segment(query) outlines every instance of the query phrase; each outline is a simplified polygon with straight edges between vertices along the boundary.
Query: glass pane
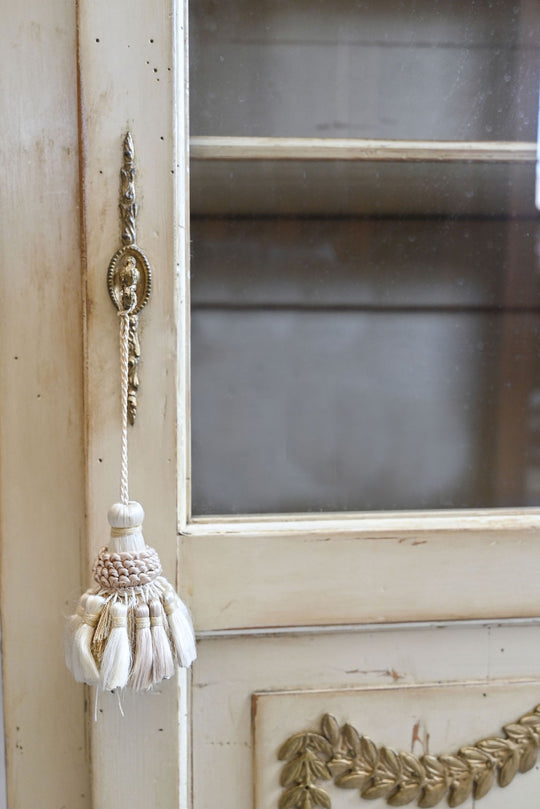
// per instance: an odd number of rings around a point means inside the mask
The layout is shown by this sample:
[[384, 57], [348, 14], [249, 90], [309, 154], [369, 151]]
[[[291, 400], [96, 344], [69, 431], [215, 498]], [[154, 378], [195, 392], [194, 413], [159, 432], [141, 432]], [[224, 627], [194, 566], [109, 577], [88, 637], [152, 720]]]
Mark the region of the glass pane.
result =
[[[540, 5], [535, 0], [197, 0], [191, 4], [191, 133], [204, 136], [226, 136], [205, 145], [195, 140], [190, 178], [192, 214], [192, 492], [194, 514], [401, 510], [540, 505], [540, 225], [535, 207], [535, 147], [514, 141], [535, 141], [540, 73]], [[419, 142], [394, 145], [400, 154], [376, 157], [374, 144], [361, 137]], [[317, 152], [323, 142], [343, 151], [338, 138], [352, 138], [351, 154]]]
[[388, 138], [434, 140], [534, 140], [536, 135], [536, 111], [539, 73], [540, 17], [537, 0], [477, 0], [468, 3], [451, 0], [251, 0], [195, 0], [191, 4], [191, 114], [193, 135], [352, 138]]
[[536, 216], [534, 162], [517, 163], [513, 162], [502, 163], [462, 161], [444, 162], [415, 162], [404, 160], [398, 161], [320, 161], [306, 160], [259, 161], [193, 160], [191, 170], [191, 210], [194, 215], [307, 216], [419, 216], [423, 215], [472, 216]]
[[532, 220], [442, 219], [198, 219], [193, 222], [192, 333], [193, 513], [241, 513], [325, 510], [436, 509], [540, 504], [540, 364], [537, 357], [540, 325], [540, 227]]

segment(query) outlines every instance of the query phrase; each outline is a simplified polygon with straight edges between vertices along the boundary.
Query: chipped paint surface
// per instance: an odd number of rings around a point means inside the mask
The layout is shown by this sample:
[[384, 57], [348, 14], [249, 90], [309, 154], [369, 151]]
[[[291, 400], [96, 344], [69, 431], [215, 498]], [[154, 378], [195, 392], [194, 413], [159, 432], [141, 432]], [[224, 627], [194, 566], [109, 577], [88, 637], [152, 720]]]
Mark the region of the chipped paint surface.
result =
[[[140, 13], [124, 0], [79, 0], [80, 111], [84, 152], [82, 167], [85, 241], [88, 258], [86, 277], [86, 328], [87, 358], [86, 403], [88, 450], [86, 473], [88, 526], [87, 571], [103, 542], [105, 515], [118, 490], [119, 432], [118, 323], [106, 286], [107, 267], [119, 240], [118, 175], [125, 131], [131, 130], [136, 150], [137, 180], [137, 238], [152, 264], [155, 283], [149, 303], [140, 314], [141, 355], [139, 405], [136, 423], [129, 431], [130, 493], [145, 506], [145, 537], [157, 549], [168, 580], [176, 580], [177, 465], [176, 277], [176, 175], [170, 174], [176, 163], [176, 90], [169, 67], [176, 62], [176, 27], [181, 6], [169, 0], [151, 0]], [[185, 722], [179, 719], [186, 699], [175, 678], [151, 693], [123, 699], [125, 718], [120, 717], [116, 698], [106, 694], [100, 702], [100, 721], [91, 725], [93, 809], [116, 809], [119, 791], [132, 809], [153, 806], [174, 809], [187, 802], [186, 778], [179, 779], [179, 768], [186, 768]]]
[[42, 805], [86, 809], [91, 805], [83, 689], [72, 680], [64, 665], [62, 646], [64, 615], [70, 611], [72, 597], [80, 589], [81, 553], [84, 534], [83, 418], [82, 284], [79, 233], [77, 89], [75, 4], [68, 0], [31, 0], [11, 7], [3, 18], [2, 78], [2, 187], [0, 226], [3, 265], [1, 297], [5, 305], [0, 325], [4, 375], [0, 393], [2, 416], [0, 428], [0, 531], [2, 536], [1, 595], [7, 796], [10, 809]]

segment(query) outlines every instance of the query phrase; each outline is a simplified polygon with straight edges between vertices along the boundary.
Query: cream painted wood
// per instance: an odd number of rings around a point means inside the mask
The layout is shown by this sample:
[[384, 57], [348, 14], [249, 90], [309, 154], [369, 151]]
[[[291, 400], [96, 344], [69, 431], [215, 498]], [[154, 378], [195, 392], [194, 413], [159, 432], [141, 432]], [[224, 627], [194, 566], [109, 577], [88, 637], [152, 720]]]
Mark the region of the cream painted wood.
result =
[[375, 519], [348, 529], [338, 519], [317, 529], [315, 521], [301, 525], [293, 532], [291, 522], [269, 523], [273, 530], [250, 530], [248, 522], [242, 534], [209, 532], [182, 537], [183, 575], [191, 596], [195, 621], [199, 630], [386, 622], [401, 621], [522, 617], [538, 615], [537, 571], [540, 563], [537, 517], [509, 515], [499, 528], [485, 516], [485, 528], [480, 528], [482, 516], [466, 518], [440, 518], [447, 527], [430, 531], [428, 515], [424, 529], [420, 517], [394, 521], [393, 529], [377, 530]]
[[[184, 161], [181, 150], [177, 156], [176, 122], [183, 119], [183, 83], [181, 69], [175, 73], [177, 40], [183, 39], [183, 11], [169, 0], [154, 0], [136, 8], [130, 3], [83, 0], [79, 3], [80, 97], [83, 145], [84, 226], [87, 255], [87, 313], [88, 525], [88, 569], [98, 549], [106, 540], [106, 510], [118, 496], [120, 427], [117, 317], [107, 293], [106, 273], [109, 260], [121, 243], [118, 210], [122, 139], [129, 128], [135, 144], [138, 244], [148, 255], [154, 274], [152, 297], [140, 317], [141, 341], [140, 383], [137, 422], [129, 432], [130, 466], [130, 496], [141, 501], [146, 511], [144, 530], [146, 541], [158, 550], [166, 576], [174, 583], [176, 558], [177, 433], [176, 428], [177, 374], [177, 273], [184, 272], [182, 243], [185, 232], [177, 230], [175, 194], [183, 194], [182, 176]], [[134, 809], [155, 806], [171, 809], [186, 801], [185, 753], [180, 718], [186, 699], [185, 686], [179, 694], [177, 680], [163, 684], [151, 694], [125, 695], [122, 719], [115, 696], [105, 695], [98, 700], [99, 722], [91, 724], [93, 809], [114, 809], [120, 800]]]
[[[315, 712], [306, 703], [311, 689], [346, 689], [369, 683], [457, 683], [454, 695], [456, 723], [463, 719], [464, 743], [486, 734], [484, 719], [469, 712], [479, 692], [468, 682], [497, 677], [505, 682], [489, 732], [495, 733], [536, 702], [539, 659], [533, 650], [536, 627], [513, 623], [501, 629], [453, 623], [443, 630], [430, 628], [435, 621], [454, 619], [525, 618], [538, 615], [537, 552], [538, 510], [522, 511], [320, 515], [263, 515], [231, 517], [180, 517], [182, 578], [191, 598], [196, 625], [202, 637], [193, 677], [193, 807], [219, 806], [225, 809], [253, 806], [251, 697], [254, 691], [295, 690], [282, 713], [279, 708], [256, 733], [264, 751], [255, 763], [260, 807], [277, 807], [279, 764], [269, 762], [288, 733], [287, 712], [305, 727], [324, 710], [324, 696], [314, 696]], [[452, 214], [466, 187], [476, 189], [464, 214], [491, 214], [495, 208], [513, 214], [532, 214], [533, 144], [426, 144], [279, 138], [199, 137], [192, 138], [193, 212], [200, 215], [332, 214]], [[445, 716], [437, 710], [445, 688], [430, 690], [425, 721], [430, 729], [444, 726]], [[342, 721], [348, 721], [355, 698], [339, 694], [332, 705]], [[445, 204], [432, 180], [441, 174], [440, 159], [454, 164], [445, 170]], [[377, 630], [339, 631], [340, 624], [381, 623]], [[526, 807], [538, 791], [531, 778], [518, 799]], [[389, 709], [385, 693], [373, 710], [380, 727]], [[334, 806], [363, 805], [356, 794], [341, 793]], [[482, 800], [487, 809], [505, 805], [507, 792]], [[517, 680], [534, 679], [521, 706]], [[521, 190], [508, 206], [505, 200], [509, 179]], [[403, 159], [430, 161], [430, 167], [405, 165]], [[412, 621], [424, 621], [426, 626], [407, 629]], [[465, 154], [478, 165], [461, 164]], [[190, 418], [186, 400], [183, 423]], [[336, 170], [328, 160], [343, 161]], [[396, 162], [380, 165], [391, 156]]]
[[[8, 315], [1, 326], [8, 384], [2, 388], [2, 603], [9, 788], [12, 808], [39, 805], [89, 807], [84, 735], [84, 693], [63, 668], [60, 612], [69, 609], [65, 598], [86, 583], [94, 555], [106, 537], [106, 512], [117, 491], [119, 448], [117, 321], [105, 287], [106, 266], [119, 244], [118, 194], [122, 136], [129, 127], [135, 140], [139, 202], [138, 241], [150, 258], [156, 276], [152, 299], [141, 317], [141, 383], [137, 424], [130, 432], [132, 496], [140, 498], [146, 509], [145, 536], [159, 551], [167, 576], [174, 581], [179, 526], [182, 592], [191, 596], [197, 628], [207, 632], [323, 624], [537, 615], [537, 513], [342, 516], [191, 520], [189, 512], [189, 316], [186, 206], [186, 133], [183, 3], [157, 0], [136, 7], [124, 1], [79, 0], [80, 115], [84, 274], [81, 285], [77, 210], [74, 10], [62, 0], [51, 0], [40, 4], [5, 14], [13, 47], [3, 49], [5, 76], [13, 76], [11, 102], [3, 117], [10, 156], [4, 174], [14, 195], [3, 208], [5, 265], [20, 270], [5, 282]], [[100, 697], [97, 724], [90, 716], [92, 809], [163, 807], [246, 809], [252, 806], [251, 696], [255, 691], [351, 688], [371, 683], [457, 682], [466, 694], [468, 680], [538, 677], [537, 627], [490, 628], [456, 626], [446, 629], [313, 632], [288, 636], [204, 639], [195, 669], [192, 713], [186, 677], [166, 684], [154, 693], [123, 698], [123, 719], [114, 696]], [[30, 540], [38, 575], [31, 574], [35, 600], [20, 600], [21, 580], [26, 580]], [[37, 683], [29, 665], [39, 650], [45, 673]], [[193, 799], [189, 794], [188, 747], [193, 747]], [[80, 323], [86, 317], [85, 355], [82, 351]], [[85, 372], [85, 423], [82, 418], [83, 368]], [[28, 489], [34, 492], [36, 506], [28, 510]], [[44, 404], [46, 429], [38, 429]], [[79, 541], [86, 545], [81, 566]], [[506, 718], [495, 716], [495, 731]]]
[[2, 355], [2, 384], [0, 390], [0, 493], [2, 653], [7, 795], [9, 809], [53, 808], [90, 809], [90, 790], [85, 723], [85, 693], [64, 667], [63, 622], [80, 590], [85, 523], [83, 459], [84, 429], [82, 414], [83, 365], [81, 292], [82, 288], [79, 224], [76, 28], [75, 6], [68, 0], [31, 0], [22, 4], [2, 3], [2, 46], [0, 56], [3, 92], [0, 97], [2, 128], [0, 214], [1, 290], [0, 344]]
[[[540, 701], [540, 651], [536, 642], [538, 626], [464, 626], [456, 623], [445, 628], [384, 627], [340, 632], [257, 637], [226, 637], [203, 640], [199, 642], [199, 657], [193, 672], [194, 807], [213, 807], [218, 795], [220, 809], [253, 807], [254, 782], [252, 764], [260, 778], [258, 807], [277, 809], [280, 765], [277, 759], [277, 749], [293, 731], [317, 725], [322, 714], [330, 709], [342, 723], [352, 720], [361, 732], [369, 733], [362, 719], [372, 700], [362, 696], [356, 710], [355, 697], [367, 688], [430, 686], [430, 702], [422, 707], [400, 690], [398, 702], [417, 715], [420, 739], [425, 741], [427, 732], [433, 735], [432, 753], [455, 743], [473, 743], [489, 733], [499, 733], [503, 724], [515, 720]], [[369, 732], [376, 740], [411, 749], [413, 725], [410, 715], [404, 720], [389, 721], [387, 714], [391, 703], [382, 697], [371, 707]], [[496, 788], [478, 804], [490, 809], [513, 805], [526, 809], [535, 806], [538, 790], [538, 770], [521, 777], [528, 801], [500, 803]], [[253, 694], [267, 692], [268, 696], [258, 698], [285, 705], [285, 710], [270, 708], [269, 722], [255, 714], [256, 752], [253, 743]], [[359, 801], [357, 791], [333, 790], [333, 809], [353, 806], [362, 809], [373, 804]], [[442, 727], [439, 700], [452, 684], [453, 710], [442, 706], [456, 736], [436, 736]], [[486, 709], [474, 683], [503, 684], [495, 707]], [[512, 787], [498, 791], [508, 799]]]
[[191, 159], [196, 160], [362, 160], [374, 161], [383, 160], [434, 161], [452, 162], [465, 160], [487, 162], [536, 162], [536, 144], [515, 142], [413, 141], [317, 138], [308, 138], [193, 136], [190, 142]]
[[[402, 690], [380, 692], [380, 700], [356, 704], [357, 692], [332, 694], [337, 689], [349, 689], [369, 683], [457, 683], [450, 693], [445, 686], [407, 691], [413, 702], [420, 693], [428, 695], [422, 709], [425, 733], [443, 729], [449, 718], [464, 736], [441, 735], [441, 746], [472, 742], [486, 733], [495, 733], [538, 701], [538, 658], [533, 649], [537, 628], [515, 622], [503, 628], [450, 624], [444, 629], [429, 628], [435, 620], [538, 616], [537, 510], [346, 515], [265, 515], [179, 519], [185, 588], [190, 592], [196, 625], [202, 636], [193, 682], [193, 806], [207, 807], [219, 802], [222, 809], [252, 807], [255, 787], [258, 807], [277, 807], [279, 767], [274, 754], [289, 732], [307, 727], [329, 708], [340, 714], [340, 721], [354, 720], [365, 704], [371, 705], [374, 736], [385, 727], [395, 693], [401, 704]], [[467, 212], [472, 215], [500, 210], [509, 179], [530, 192], [535, 154], [533, 144], [441, 144], [370, 142], [285, 138], [216, 138], [192, 137], [193, 207], [195, 214], [336, 214], [450, 213], [457, 199], [462, 204], [464, 186], [480, 190]], [[446, 172], [449, 209], [441, 207], [440, 195], [422, 195], [410, 180], [440, 175], [436, 160], [456, 161]], [[530, 806], [537, 792], [537, 774], [513, 786], [516, 805]], [[504, 681], [500, 689], [487, 686], [486, 693], [497, 692], [497, 699], [475, 712], [479, 690], [469, 682], [492, 678]], [[334, 807], [363, 806], [356, 793], [333, 790]], [[494, 790], [482, 803], [488, 809], [507, 805], [508, 792]], [[511, 214], [532, 212], [522, 193], [505, 209]], [[380, 630], [364, 628], [340, 632], [339, 624], [380, 623]], [[416, 158], [434, 163], [430, 168], [411, 168], [398, 161]], [[288, 188], [288, 199], [265, 184], [271, 171], [275, 189]], [[474, 166], [459, 164], [464, 155], [487, 165]], [[335, 172], [325, 160], [350, 161]], [[389, 189], [374, 209], [373, 192]], [[253, 730], [257, 741], [254, 777], [252, 773]], [[399, 731], [383, 742], [400, 745]], [[487, 164], [491, 160], [517, 163], [514, 167]], [[252, 702], [252, 693], [259, 690], [271, 693]], [[395, 165], [376, 165], [376, 161], [395, 158]], [[533, 679], [533, 686], [519, 686], [519, 679]], [[296, 693], [271, 696], [277, 688]], [[353, 163], [373, 158], [373, 166]], [[326, 689], [323, 695], [310, 693], [314, 688]], [[387, 629], [384, 622], [403, 622]], [[258, 719], [251, 723], [252, 704]], [[426, 622], [412, 629], [412, 621]], [[413, 722], [407, 722], [409, 740]]]
[[[283, 791], [279, 784], [279, 776], [284, 762], [276, 760], [276, 751], [287, 738], [300, 731], [313, 729], [320, 732], [320, 719], [326, 712], [335, 715], [341, 727], [346, 722], [374, 741], [377, 747], [386, 746], [398, 752], [409, 752], [419, 757], [426, 753], [434, 756], [455, 754], [462, 746], [468, 746], [488, 736], [505, 736], [498, 723], [511, 724], [538, 704], [540, 682], [510, 680], [474, 682], [448, 686], [435, 683], [420, 686], [399, 684], [341, 690], [273, 692], [254, 694], [252, 704], [253, 708], [255, 809], [276, 806]], [[506, 809], [507, 805], [526, 806], [533, 803], [540, 787], [540, 772], [537, 766], [527, 775], [517, 775], [509, 786], [502, 789], [495, 785], [483, 800], [486, 809]], [[335, 809], [361, 808], [364, 803], [357, 790], [341, 790], [331, 782], [320, 781], [318, 785], [328, 793]], [[389, 805], [381, 798], [368, 802], [374, 809], [383, 809]], [[475, 800], [471, 797], [462, 804], [463, 809], [474, 809]]]

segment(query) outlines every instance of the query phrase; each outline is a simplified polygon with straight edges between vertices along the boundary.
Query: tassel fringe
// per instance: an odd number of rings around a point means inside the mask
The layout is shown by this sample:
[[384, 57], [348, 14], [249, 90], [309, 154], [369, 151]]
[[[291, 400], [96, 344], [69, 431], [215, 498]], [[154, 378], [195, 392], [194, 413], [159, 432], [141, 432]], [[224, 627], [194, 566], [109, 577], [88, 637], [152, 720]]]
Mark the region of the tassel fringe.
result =
[[145, 604], [140, 604], [134, 609], [135, 615], [136, 636], [135, 647], [135, 655], [132, 670], [130, 676], [130, 683], [133, 690], [146, 690], [150, 688], [152, 684], [153, 652], [152, 647], [152, 637], [150, 627], [149, 607]]
[[77, 681], [93, 685], [98, 684], [100, 678], [95, 659], [91, 650], [91, 643], [94, 630], [105, 602], [104, 598], [98, 595], [87, 595], [83, 619], [74, 636], [72, 656], [72, 673]]
[[103, 590], [82, 594], [75, 615], [69, 616], [66, 627], [66, 663], [77, 681], [99, 686], [106, 692], [125, 687], [136, 691], [147, 690], [158, 683], [175, 675], [175, 662], [181, 667], [189, 667], [196, 658], [196, 649], [191, 618], [185, 605], [164, 578], [160, 577], [156, 582], [145, 588], [137, 588], [137, 592], [120, 593]]
[[113, 691], [117, 688], [123, 688], [127, 684], [130, 673], [132, 656], [131, 651], [131, 646], [128, 635], [127, 606], [119, 601], [111, 605], [111, 630], [104, 649], [100, 673], [100, 683], [103, 690]]
[[84, 593], [81, 597], [78, 604], [76, 613], [68, 618], [65, 629], [65, 660], [67, 668], [73, 673], [74, 638], [77, 631], [82, 624], [85, 612], [86, 602], [88, 597], [88, 593]]
[[174, 674], [175, 670], [174, 661], [170, 642], [164, 627], [164, 622], [163, 607], [158, 599], [152, 599], [149, 604], [152, 645], [152, 656], [153, 660], [152, 679], [153, 683], [158, 683], [162, 680], [171, 678]]
[[181, 666], [186, 668], [189, 667], [196, 658], [196, 652], [193, 625], [188, 611], [185, 605], [172, 589], [165, 595], [164, 606], [176, 653]]
[[126, 687], [136, 691], [147, 690], [164, 679], [174, 676], [176, 663], [182, 667], [189, 667], [196, 658], [196, 647], [192, 621], [186, 606], [166, 579], [161, 576], [161, 566], [157, 553], [144, 542], [140, 525], [145, 514], [139, 504], [131, 502], [127, 505], [117, 504], [108, 512], [111, 529], [111, 544], [101, 551], [94, 565], [95, 587], [82, 595], [75, 613], [67, 621], [65, 643], [66, 664], [77, 680], [110, 691]]

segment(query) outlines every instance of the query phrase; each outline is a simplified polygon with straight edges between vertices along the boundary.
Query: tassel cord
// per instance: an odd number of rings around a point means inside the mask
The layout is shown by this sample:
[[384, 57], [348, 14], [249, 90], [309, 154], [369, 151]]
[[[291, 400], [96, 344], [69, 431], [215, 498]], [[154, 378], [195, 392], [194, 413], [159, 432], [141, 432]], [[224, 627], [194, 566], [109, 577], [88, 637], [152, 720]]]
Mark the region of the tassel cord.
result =
[[121, 462], [120, 485], [120, 500], [124, 505], [128, 505], [129, 501], [128, 484], [128, 395], [129, 373], [129, 346], [130, 314], [134, 304], [128, 310], [119, 310], [118, 315], [120, 319], [120, 360], [121, 400], [122, 415], [121, 422]]

